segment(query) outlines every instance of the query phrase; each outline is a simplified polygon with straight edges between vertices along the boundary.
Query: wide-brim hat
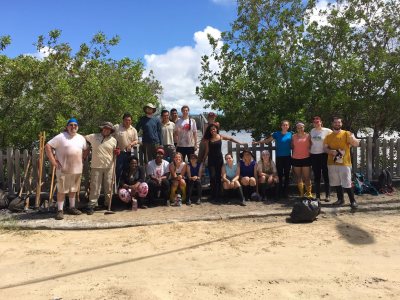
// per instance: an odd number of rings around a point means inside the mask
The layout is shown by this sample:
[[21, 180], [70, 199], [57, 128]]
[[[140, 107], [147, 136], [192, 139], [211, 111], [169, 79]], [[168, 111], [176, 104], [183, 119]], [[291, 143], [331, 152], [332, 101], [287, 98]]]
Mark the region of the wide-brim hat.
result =
[[110, 122], [103, 122], [100, 126], [99, 125], [100, 129], [106, 128], [111, 130], [112, 134], [115, 130], [115, 129], [112, 123]]
[[148, 103], [143, 107], [144, 113], [146, 110], [146, 108], [150, 108], [154, 111], [152, 112], [155, 113], [157, 109], [152, 103]]
[[246, 152], [250, 154], [255, 161], [255, 158], [252, 152], [248, 149], [243, 149], [239, 155], [240, 158], [242, 159], [244, 155], [245, 152], [246, 154]]

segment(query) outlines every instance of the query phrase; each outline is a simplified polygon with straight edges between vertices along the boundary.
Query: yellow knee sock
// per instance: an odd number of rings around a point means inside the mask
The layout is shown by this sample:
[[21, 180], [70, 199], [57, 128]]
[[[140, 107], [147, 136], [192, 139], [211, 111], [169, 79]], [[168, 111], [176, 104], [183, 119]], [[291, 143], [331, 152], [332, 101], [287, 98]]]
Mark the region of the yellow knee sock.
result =
[[299, 183], [297, 184], [300, 196], [300, 197], [304, 197], [304, 185], [303, 183]]

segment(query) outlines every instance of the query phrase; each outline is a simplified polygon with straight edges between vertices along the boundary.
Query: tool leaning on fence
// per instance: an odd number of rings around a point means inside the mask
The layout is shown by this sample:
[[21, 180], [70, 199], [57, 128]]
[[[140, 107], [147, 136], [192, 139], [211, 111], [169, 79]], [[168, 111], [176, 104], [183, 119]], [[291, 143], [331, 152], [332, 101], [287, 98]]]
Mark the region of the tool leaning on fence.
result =
[[38, 209], [40, 205], [40, 201], [42, 182], [43, 170], [44, 160], [44, 156], [45, 136], [45, 132], [40, 132], [39, 137], [39, 149], [38, 168], [38, 180], [36, 189], [35, 208]]

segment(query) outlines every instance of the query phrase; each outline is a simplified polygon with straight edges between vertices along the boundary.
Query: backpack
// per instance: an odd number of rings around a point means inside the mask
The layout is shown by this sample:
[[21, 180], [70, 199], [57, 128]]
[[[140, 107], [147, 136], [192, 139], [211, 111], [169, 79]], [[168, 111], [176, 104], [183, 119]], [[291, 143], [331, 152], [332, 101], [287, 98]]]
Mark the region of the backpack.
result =
[[320, 203], [318, 200], [314, 199], [305, 199], [303, 200], [295, 203], [293, 207], [292, 211], [290, 215], [291, 220], [293, 223], [308, 222], [312, 222], [316, 219], [319, 214], [321, 209], [320, 207]]
[[17, 197], [15, 198], [9, 202], [8, 209], [13, 212], [23, 212], [25, 207], [25, 199], [21, 197]]
[[353, 182], [354, 188], [354, 192], [356, 195], [365, 194], [379, 195], [379, 193], [377, 189], [366, 179], [365, 180], [364, 174], [360, 173], [354, 173], [354, 178]]
[[0, 190], [0, 209], [3, 209], [8, 207], [9, 201], [6, 193], [2, 190]]
[[380, 174], [379, 177], [378, 182], [379, 180], [379, 192], [383, 194], [391, 194], [394, 190], [393, 186], [392, 185], [392, 176], [389, 170], [387, 169], [383, 169]]

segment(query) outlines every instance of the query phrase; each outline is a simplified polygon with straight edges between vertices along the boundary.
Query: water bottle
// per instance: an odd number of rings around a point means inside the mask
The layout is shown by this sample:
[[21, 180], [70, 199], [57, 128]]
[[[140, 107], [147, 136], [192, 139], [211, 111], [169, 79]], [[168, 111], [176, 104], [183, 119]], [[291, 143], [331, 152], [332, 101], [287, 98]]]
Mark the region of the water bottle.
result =
[[137, 199], [133, 198], [132, 199], [132, 211], [137, 211], [138, 207], [138, 203]]

